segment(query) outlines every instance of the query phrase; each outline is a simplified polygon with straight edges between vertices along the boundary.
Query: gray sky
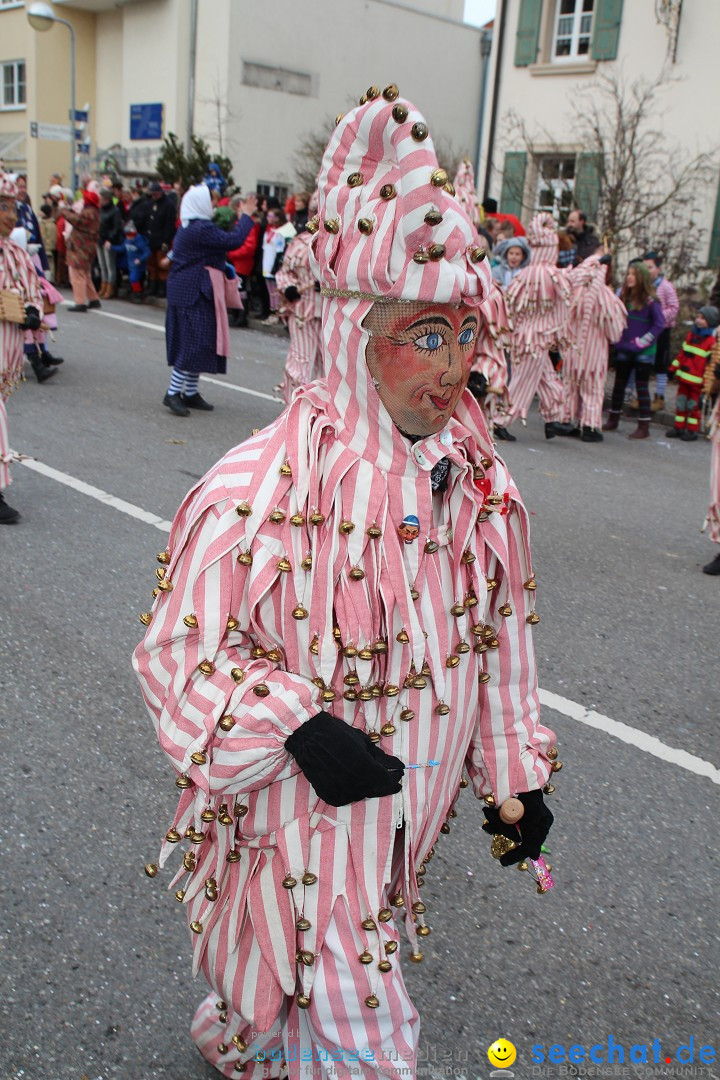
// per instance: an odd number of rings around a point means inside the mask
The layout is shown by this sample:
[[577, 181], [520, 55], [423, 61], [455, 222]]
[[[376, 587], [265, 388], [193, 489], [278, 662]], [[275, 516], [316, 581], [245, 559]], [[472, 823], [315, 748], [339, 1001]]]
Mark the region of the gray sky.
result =
[[496, 8], [497, 4], [496, 0], [465, 0], [464, 21], [474, 25], [482, 25], [494, 17], [496, 13]]

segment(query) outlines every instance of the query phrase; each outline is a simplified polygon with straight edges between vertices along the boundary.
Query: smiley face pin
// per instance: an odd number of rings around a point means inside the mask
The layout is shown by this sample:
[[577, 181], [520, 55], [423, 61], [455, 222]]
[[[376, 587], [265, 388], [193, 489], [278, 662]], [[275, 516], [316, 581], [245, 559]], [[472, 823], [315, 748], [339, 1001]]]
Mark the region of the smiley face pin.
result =
[[414, 514], [408, 514], [403, 519], [398, 529], [398, 533], [405, 544], [411, 544], [417, 539], [420, 530], [419, 525], [419, 519]]
[[516, 1049], [513, 1044], [504, 1038], [500, 1038], [493, 1043], [488, 1049], [488, 1058], [491, 1064], [497, 1068], [506, 1068], [512, 1065], [516, 1058]]

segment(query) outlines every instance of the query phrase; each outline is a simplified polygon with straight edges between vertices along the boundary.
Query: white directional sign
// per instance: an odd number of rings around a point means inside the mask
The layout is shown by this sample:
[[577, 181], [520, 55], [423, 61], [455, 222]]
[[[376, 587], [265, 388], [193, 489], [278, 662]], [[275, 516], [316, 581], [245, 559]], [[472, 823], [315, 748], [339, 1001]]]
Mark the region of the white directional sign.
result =
[[54, 141], [67, 141], [70, 137], [71, 133], [71, 129], [69, 125], [65, 125], [45, 123], [30, 122], [30, 134], [32, 138]]

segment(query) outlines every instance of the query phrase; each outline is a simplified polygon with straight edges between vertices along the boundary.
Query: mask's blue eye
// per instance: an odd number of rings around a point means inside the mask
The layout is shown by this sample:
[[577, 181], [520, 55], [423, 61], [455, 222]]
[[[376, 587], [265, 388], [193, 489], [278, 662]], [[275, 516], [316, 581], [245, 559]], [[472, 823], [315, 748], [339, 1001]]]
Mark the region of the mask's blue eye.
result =
[[475, 330], [471, 327], [466, 327], [460, 334], [458, 338], [458, 343], [461, 345], [465, 345], [470, 344], [474, 340], [475, 334]]
[[422, 349], [433, 352], [436, 351], [443, 346], [444, 340], [441, 334], [437, 332], [431, 332], [421, 337], [415, 339], [415, 345]]

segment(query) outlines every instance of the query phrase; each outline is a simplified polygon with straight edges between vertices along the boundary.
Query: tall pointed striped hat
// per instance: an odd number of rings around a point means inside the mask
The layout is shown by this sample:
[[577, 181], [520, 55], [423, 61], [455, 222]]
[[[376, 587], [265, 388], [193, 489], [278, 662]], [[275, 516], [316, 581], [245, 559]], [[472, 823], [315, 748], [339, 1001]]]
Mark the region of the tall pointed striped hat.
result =
[[319, 181], [319, 210], [308, 226], [314, 237], [311, 247], [314, 269], [326, 297], [375, 300], [406, 300], [440, 304], [479, 303], [487, 296], [489, 272], [484, 264], [485, 253], [444, 169], [440, 168], [426, 121], [412, 103], [401, 98], [396, 85], [388, 85], [382, 92], [374, 85], [363, 96], [358, 107], [339, 119], [324, 155]]

